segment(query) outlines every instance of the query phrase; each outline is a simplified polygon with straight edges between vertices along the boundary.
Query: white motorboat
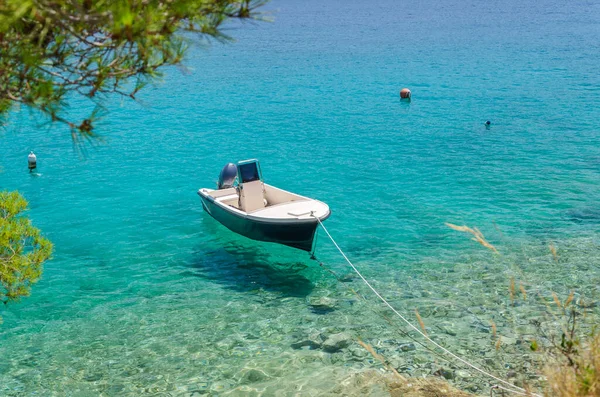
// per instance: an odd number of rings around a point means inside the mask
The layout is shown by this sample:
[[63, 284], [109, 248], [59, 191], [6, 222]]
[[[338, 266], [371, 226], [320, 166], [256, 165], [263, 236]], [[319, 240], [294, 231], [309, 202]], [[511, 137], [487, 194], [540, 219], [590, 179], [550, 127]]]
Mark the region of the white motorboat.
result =
[[236, 164], [230, 163], [225, 166], [221, 172], [217, 189], [202, 188], [198, 191], [203, 207], [212, 217], [231, 230], [251, 239], [282, 244], [311, 252], [316, 229], [318, 225], [317, 217], [322, 222], [330, 216], [330, 211], [328, 205], [320, 201], [289, 192], [264, 183], [258, 159], [240, 161]]

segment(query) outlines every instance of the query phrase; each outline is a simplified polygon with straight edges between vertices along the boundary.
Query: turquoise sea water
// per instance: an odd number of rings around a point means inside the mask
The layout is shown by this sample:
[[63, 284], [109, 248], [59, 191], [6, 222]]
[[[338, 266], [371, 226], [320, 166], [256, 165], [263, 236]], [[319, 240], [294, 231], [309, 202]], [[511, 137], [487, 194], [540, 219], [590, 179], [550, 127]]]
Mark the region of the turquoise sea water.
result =
[[[393, 304], [412, 318], [415, 307], [441, 342], [501, 375], [509, 376], [511, 362], [527, 363], [518, 335], [531, 333], [528, 320], [540, 308], [521, 307], [517, 320], [509, 312], [508, 279], [522, 281], [531, 294], [553, 290], [565, 297], [572, 288], [592, 301], [598, 298], [600, 209], [600, 73], [600, 5], [596, 2], [381, 1], [374, 4], [358, 1], [274, 0], [269, 6], [275, 22], [229, 25], [235, 44], [193, 47], [186, 63], [190, 71], [168, 70], [162, 83], [144, 90], [140, 104], [114, 99], [99, 131], [107, 138], [83, 159], [73, 150], [68, 130], [39, 125], [26, 110], [15, 112], [0, 133], [0, 188], [21, 191], [30, 202], [30, 218], [55, 243], [55, 253], [29, 299], [0, 309], [0, 395], [190, 395], [213, 394], [320, 395], [331, 392], [352, 372], [379, 366], [356, 345], [337, 353], [293, 348], [292, 344], [315, 332], [327, 334], [343, 331], [379, 347], [402, 373], [430, 373], [433, 360], [423, 348], [401, 353], [396, 344], [408, 340], [347, 288], [369, 295], [357, 280], [340, 284], [305, 253], [284, 247], [251, 241], [235, 235], [203, 213], [196, 191], [201, 187], [213, 187], [222, 166], [229, 161], [259, 157], [266, 182], [329, 203], [333, 213], [326, 225], [345, 251]], [[502, 255], [495, 255], [463, 235], [444, 226], [445, 222], [477, 226]], [[346, 274], [349, 270], [321, 232], [317, 254], [335, 273]], [[484, 329], [493, 320], [508, 342], [497, 352]], [[310, 306], [311, 299], [323, 296], [336, 300], [336, 310], [324, 313]], [[39, 158], [38, 174], [28, 174], [25, 159], [32, 148]], [[398, 92], [403, 86], [412, 89], [412, 103], [399, 102]], [[482, 383], [462, 373], [454, 379], [461, 386]], [[73, 103], [72, 115], [86, 115], [79, 103]], [[559, 261], [553, 260], [548, 244], [558, 247]], [[517, 372], [536, 380], [524, 363]]]

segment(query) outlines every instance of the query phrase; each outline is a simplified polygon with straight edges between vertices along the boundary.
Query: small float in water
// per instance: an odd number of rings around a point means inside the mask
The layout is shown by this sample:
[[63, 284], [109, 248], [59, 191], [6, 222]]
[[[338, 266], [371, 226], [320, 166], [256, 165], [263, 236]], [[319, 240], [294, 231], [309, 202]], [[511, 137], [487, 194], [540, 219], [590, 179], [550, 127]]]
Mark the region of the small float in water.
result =
[[311, 252], [315, 233], [320, 221], [327, 219], [331, 215], [328, 205], [320, 201], [295, 194], [264, 183], [259, 162], [255, 159], [251, 159], [228, 164], [222, 169], [216, 189], [202, 188], [198, 191], [204, 210], [219, 222], [234, 232], [255, 240], [278, 243]]

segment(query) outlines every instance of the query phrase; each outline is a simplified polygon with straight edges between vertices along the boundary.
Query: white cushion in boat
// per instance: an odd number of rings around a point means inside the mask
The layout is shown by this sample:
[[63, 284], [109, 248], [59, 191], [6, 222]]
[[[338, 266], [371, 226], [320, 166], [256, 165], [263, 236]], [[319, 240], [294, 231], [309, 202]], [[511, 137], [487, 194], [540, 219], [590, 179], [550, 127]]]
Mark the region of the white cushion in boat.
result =
[[227, 201], [233, 199], [237, 199], [238, 197], [238, 195], [236, 194], [232, 194], [230, 195], [222, 196], [217, 199], [217, 201], [222, 202]]
[[248, 182], [241, 184], [240, 195], [240, 202], [242, 210], [248, 213], [265, 207], [264, 192], [263, 185], [262, 181], [258, 180], [256, 181]]
[[315, 200], [306, 198], [302, 198], [297, 201], [293, 201], [274, 205], [256, 211], [251, 214], [252, 218], [257, 219], [261, 218], [266, 219], [298, 219], [303, 220], [310, 219], [314, 219], [311, 212], [317, 217], [321, 218], [325, 216], [329, 213], [329, 207], [325, 203]]

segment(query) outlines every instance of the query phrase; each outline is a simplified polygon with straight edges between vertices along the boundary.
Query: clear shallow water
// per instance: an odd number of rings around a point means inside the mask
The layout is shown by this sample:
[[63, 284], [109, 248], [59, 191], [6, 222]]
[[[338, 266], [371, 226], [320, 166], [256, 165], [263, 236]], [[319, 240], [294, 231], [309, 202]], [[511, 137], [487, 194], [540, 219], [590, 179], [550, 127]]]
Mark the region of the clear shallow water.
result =
[[[231, 27], [236, 44], [191, 50], [188, 75], [169, 69], [163, 83], [142, 93], [142, 105], [115, 100], [101, 128], [107, 143], [90, 150], [84, 161], [73, 151], [67, 130], [37, 126], [26, 112], [15, 113], [0, 137], [0, 188], [20, 190], [30, 202], [30, 216], [57, 248], [31, 298], [3, 309], [0, 337], [0, 395], [188, 394], [284, 390], [319, 394], [331, 390], [351, 371], [375, 366], [356, 349], [334, 354], [292, 349], [291, 344], [311, 333], [345, 331], [377, 345], [413, 373], [430, 371], [411, 354], [398, 354], [386, 340], [406, 340], [347, 289], [303, 253], [283, 247], [252, 242], [229, 232], [204, 214], [196, 194], [198, 187], [212, 186], [225, 162], [259, 157], [267, 183], [326, 201], [334, 212], [326, 225], [349, 255], [399, 309], [411, 314], [416, 306], [429, 326], [455, 326], [458, 336], [439, 333], [446, 344], [480, 360], [494, 353], [491, 369], [506, 375], [505, 364], [522, 354], [516, 343], [495, 354], [488, 335], [472, 324], [497, 322], [500, 334], [532, 333], [508, 315], [508, 279], [514, 275], [532, 290], [566, 292], [574, 288], [592, 299], [597, 295], [600, 158], [597, 136], [600, 125], [600, 79], [599, 75], [600, 11], [597, 3], [471, 2], [422, 2], [417, 4], [386, 1], [367, 6], [362, 2], [273, 1], [275, 22]], [[503, 255], [496, 257], [462, 235], [445, 227], [444, 222], [478, 226]], [[349, 271], [321, 235], [319, 257], [341, 275]], [[306, 300], [323, 294], [338, 300], [338, 309], [327, 314], [313, 312]], [[24, 166], [29, 149], [39, 154], [40, 176], [29, 175]], [[397, 91], [406, 85], [413, 91], [413, 103], [400, 103]], [[546, 246], [551, 240], [559, 249], [560, 261], [556, 264]], [[266, 376], [246, 376], [250, 368], [260, 368]], [[490, 131], [482, 124], [491, 119]]]

